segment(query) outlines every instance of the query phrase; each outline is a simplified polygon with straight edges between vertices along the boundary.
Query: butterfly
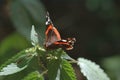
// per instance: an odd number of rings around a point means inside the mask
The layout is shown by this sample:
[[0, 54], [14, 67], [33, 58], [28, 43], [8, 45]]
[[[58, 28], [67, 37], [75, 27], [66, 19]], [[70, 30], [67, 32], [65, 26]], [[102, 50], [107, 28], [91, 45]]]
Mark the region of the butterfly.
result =
[[54, 26], [49, 16], [49, 13], [47, 13], [46, 18], [46, 27], [47, 27], [45, 32], [45, 36], [46, 36], [44, 45], [46, 49], [54, 49], [61, 48], [65, 50], [72, 50], [73, 48], [73, 46], [76, 40], [77, 39], [73, 38], [61, 39], [60, 33], [58, 31]]

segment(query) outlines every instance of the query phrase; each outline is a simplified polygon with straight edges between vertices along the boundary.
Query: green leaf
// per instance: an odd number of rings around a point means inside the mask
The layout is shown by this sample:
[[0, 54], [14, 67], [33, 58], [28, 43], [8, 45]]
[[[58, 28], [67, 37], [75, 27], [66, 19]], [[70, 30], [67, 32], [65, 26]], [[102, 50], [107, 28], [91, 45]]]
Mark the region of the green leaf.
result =
[[34, 55], [36, 55], [36, 53], [27, 53], [23, 55], [22, 55], [15, 61], [17, 65], [17, 66], [21, 68], [25, 66], [30, 62]]
[[62, 49], [58, 49], [56, 50], [49, 51], [47, 52], [48, 54], [48, 58], [47, 56], [48, 61], [47, 65], [48, 69], [48, 76], [49, 80], [76, 80], [75, 74], [73, 69], [70, 63], [66, 60], [64, 59], [71, 59]]
[[46, 17], [46, 11], [41, 1], [39, 0], [22, 0], [22, 2], [27, 11], [29, 12], [30, 16], [34, 22], [35, 26], [36, 26], [36, 30], [40, 38], [39, 39], [41, 45], [42, 47], [45, 37], [45, 33], [44, 35], [46, 28], [45, 23], [46, 19], [45, 15]]
[[57, 71], [57, 74], [55, 80], [60, 80], [60, 67]]
[[86, 3], [87, 8], [92, 11], [95, 11], [99, 9], [100, 7], [100, 0], [87, 0]]
[[29, 74], [23, 79], [21, 80], [44, 80], [43, 76], [37, 71], [33, 72]]
[[[22, 49], [23, 49], [29, 46], [29, 43], [28, 42], [24, 37], [17, 33], [12, 33], [14, 34], [11, 34], [3, 40], [0, 44], [0, 56], [12, 49], [19, 49], [17, 50]], [[16, 43], [17, 40], [17, 45]]]
[[116, 56], [109, 57], [102, 60], [102, 64], [103, 66], [106, 70], [111, 79], [112, 80], [119, 80], [120, 78], [119, 73], [120, 75], [120, 61], [119, 63], [120, 59], [120, 55], [116, 55]]
[[59, 71], [61, 60], [61, 54], [63, 54], [64, 53], [62, 49], [55, 49], [57, 50], [53, 50], [47, 51], [48, 55], [47, 53], [48, 57], [47, 58], [48, 60], [47, 64], [48, 72], [48, 76], [49, 80], [57, 80], [57, 78], [55, 78], [59, 75], [56, 75], [60, 72]]
[[100, 65], [98, 65], [93, 62], [92, 62], [89, 60], [82, 58], [78, 58], [78, 64], [81, 70], [81, 71], [83, 74], [87, 79], [88, 80], [110, 80], [106, 74], [99, 66]]
[[32, 25], [31, 34], [31, 42], [34, 47], [35, 45], [39, 44], [38, 37], [38, 35], [36, 31], [35, 30], [34, 25]]
[[32, 51], [35, 50], [33, 48], [29, 48], [29, 49], [19, 52], [18, 54], [14, 56], [3, 64], [0, 68], [0, 76], [13, 74], [20, 71], [24, 69], [28, 66], [28, 64], [33, 57], [35, 54], [36, 56], [36, 53]]
[[47, 67], [48, 65], [48, 74], [49, 80], [55, 80], [57, 75], [58, 70], [60, 65], [60, 60], [56, 59], [53, 59], [49, 61]]
[[4, 77], [2, 76], [0, 76], [0, 80], [4, 80]]
[[30, 29], [32, 24], [30, 20], [31, 20], [29, 17], [28, 13], [24, 6], [23, 7], [23, 3], [20, 1], [24, 1], [22, 0], [12, 0], [11, 4], [10, 5], [10, 16], [13, 23], [16, 29], [22, 34], [30, 40], [29, 35], [30, 37]]
[[63, 59], [60, 67], [60, 80], [77, 80], [76, 77], [74, 70], [72, 67], [72, 65], [67, 61]]
[[41, 2], [38, 0], [21, 0], [21, 1], [26, 9], [28, 11], [29, 11], [30, 16], [31, 14], [32, 19], [43, 25], [45, 24], [45, 20], [46, 20], [45, 16], [46, 12], [44, 7], [42, 3], [43, 2]]
[[68, 54], [63, 51], [62, 56], [61, 54], [61, 58], [68, 60], [73, 60], [73, 58], [71, 58]]
[[45, 38], [44, 33], [46, 28], [45, 25], [45, 14], [46, 14], [45, 10], [43, 6], [39, 0], [12, 0], [10, 6], [10, 16], [15, 28], [22, 34], [26, 37], [27, 37], [28, 40], [30, 40], [30, 36], [31, 26], [34, 24], [36, 27], [36, 29], [38, 33], [40, 36], [40, 44], [43, 44], [44, 40], [44, 36]]
[[14, 63], [12, 63], [10, 64], [5, 67], [3, 67], [3, 68], [0, 72], [0, 76], [13, 74], [22, 70], [26, 68], [27, 66], [27, 65], [21, 68], [20, 68]]

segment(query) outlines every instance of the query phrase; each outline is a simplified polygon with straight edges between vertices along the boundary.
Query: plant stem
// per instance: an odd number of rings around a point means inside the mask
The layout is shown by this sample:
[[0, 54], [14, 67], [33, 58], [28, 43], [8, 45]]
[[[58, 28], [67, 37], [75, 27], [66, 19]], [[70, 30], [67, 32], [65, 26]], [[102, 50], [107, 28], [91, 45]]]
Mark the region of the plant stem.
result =
[[71, 59], [73, 60], [69, 61], [69, 63], [76, 63], [79, 62], [74, 59]]
[[46, 70], [41, 73], [42, 76], [48, 72], [48, 70]]

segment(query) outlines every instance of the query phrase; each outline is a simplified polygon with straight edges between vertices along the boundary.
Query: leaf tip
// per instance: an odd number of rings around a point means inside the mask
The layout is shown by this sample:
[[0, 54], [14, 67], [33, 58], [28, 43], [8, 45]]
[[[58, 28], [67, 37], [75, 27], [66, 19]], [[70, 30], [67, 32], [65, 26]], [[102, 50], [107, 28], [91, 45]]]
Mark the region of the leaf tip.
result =
[[35, 32], [35, 28], [33, 24], [32, 26], [31, 33], [31, 41], [33, 42], [31, 42], [33, 46], [37, 45], [39, 41], [38, 40], [38, 35], [36, 31]]

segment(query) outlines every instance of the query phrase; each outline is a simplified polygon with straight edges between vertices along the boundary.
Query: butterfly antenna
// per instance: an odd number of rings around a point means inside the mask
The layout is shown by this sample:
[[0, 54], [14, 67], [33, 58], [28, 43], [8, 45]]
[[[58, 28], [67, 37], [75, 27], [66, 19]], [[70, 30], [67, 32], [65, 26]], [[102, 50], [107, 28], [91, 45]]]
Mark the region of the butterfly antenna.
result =
[[49, 12], [47, 10], [46, 19], [46, 25], [52, 24], [52, 22], [49, 15]]

